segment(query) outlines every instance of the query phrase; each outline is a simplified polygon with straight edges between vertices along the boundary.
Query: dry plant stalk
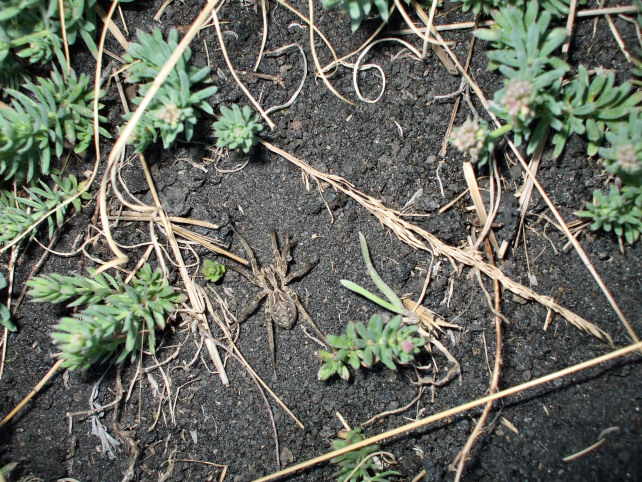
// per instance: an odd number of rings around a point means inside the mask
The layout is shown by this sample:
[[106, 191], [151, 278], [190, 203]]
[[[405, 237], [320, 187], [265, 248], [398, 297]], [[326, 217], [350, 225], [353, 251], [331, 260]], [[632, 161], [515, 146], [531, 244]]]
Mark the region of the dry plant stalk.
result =
[[503, 287], [523, 298], [536, 301], [547, 308], [553, 310], [575, 326], [595, 336], [612, 344], [612, 338], [608, 333], [571, 311], [561, 306], [551, 297], [539, 294], [528, 288], [512, 280], [496, 267], [484, 262], [481, 257], [479, 252], [470, 252], [447, 245], [429, 232], [403, 219], [400, 212], [386, 207], [381, 201], [358, 190], [343, 177], [318, 171], [303, 161], [264, 140], [259, 140], [265, 147], [296, 165], [319, 183], [323, 180], [337, 190], [341, 191], [372, 213], [382, 224], [392, 230], [399, 239], [416, 249], [432, 253], [435, 256], [444, 255], [453, 262], [457, 262], [476, 269], [493, 279], [501, 283]]
[[397, 428], [366, 439], [362, 441], [328, 453], [290, 467], [280, 471], [255, 480], [254, 482], [265, 482], [282, 477], [329, 460], [342, 454], [374, 444], [428, 425], [432, 423], [472, 409], [482, 405], [526, 390], [569, 375], [626, 355], [642, 349], [642, 342], [638, 342], [606, 354], [530, 381], [495, 393], [424, 418]]

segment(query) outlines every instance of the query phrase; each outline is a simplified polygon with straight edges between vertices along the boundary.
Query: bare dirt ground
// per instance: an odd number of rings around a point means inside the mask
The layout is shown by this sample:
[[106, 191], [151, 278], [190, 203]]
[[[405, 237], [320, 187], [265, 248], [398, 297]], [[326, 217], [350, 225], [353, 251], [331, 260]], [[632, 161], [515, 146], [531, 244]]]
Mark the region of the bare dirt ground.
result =
[[[142, 365], [105, 363], [91, 369], [60, 372], [0, 434], [0, 464], [18, 462], [17, 474], [51, 480], [67, 477], [79, 480], [218, 480], [226, 465], [226, 480], [249, 480], [277, 471], [277, 450], [282, 468], [328, 452], [342, 425], [337, 413], [352, 427], [361, 426], [371, 436], [486, 395], [495, 355], [495, 320], [474, 269], [408, 246], [353, 198], [329, 188], [321, 195], [314, 180], [289, 161], [260, 144], [246, 156], [235, 154], [215, 162], [210, 118], [204, 117], [193, 140], [167, 150], [155, 146], [145, 154], [166, 213], [214, 223], [221, 229], [195, 228], [245, 258], [243, 247], [230, 228], [232, 223], [252, 247], [260, 263], [271, 263], [270, 233], [275, 230], [283, 244], [287, 236], [298, 242], [292, 253], [292, 269], [318, 259], [318, 266], [292, 286], [323, 333], [342, 333], [349, 320], [367, 320], [378, 308], [338, 284], [346, 278], [373, 289], [359, 249], [358, 232], [365, 234], [376, 269], [395, 292], [418, 299], [430, 269], [431, 279], [423, 304], [461, 329], [442, 332], [438, 338], [461, 365], [461, 375], [440, 387], [416, 385], [417, 377], [434, 374], [407, 366], [393, 372], [382, 366], [353, 372], [351, 380], [317, 381], [319, 345], [303, 331], [311, 332], [301, 318], [292, 330], [275, 329], [277, 380], [273, 379], [263, 308], [235, 329], [237, 346], [248, 362], [304, 426], [303, 430], [268, 394], [278, 440], [276, 448], [271, 416], [253, 378], [233, 357], [225, 358], [229, 386], [223, 386], [188, 315], [179, 315], [161, 337], [156, 357], [143, 356]], [[469, 233], [479, 228], [468, 194], [441, 213], [441, 209], [467, 189], [459, 154], [450, 149], [445, 157], [439, 155], [455, 100], [434, 98], [458, 90], [462, 77], [450, 73], [432, 52], [422, 61], [403, 54], [400, 44], [382, 42], [370, 51], [366, 62], [379, 64], [386, 75], [386, 89], [379, 103], [350, 105], [338, 99], [313, 73], [308, 28], [284, 6], [269, 2], [267, 52], [295, 42], [303, 48], [308, 62], [308, 78], [295, 104], [272, 113], [275, 130], [263, 129], [262, 138], [324, 173], [341, 176], [391, 209], [401, 210], [419, 189], [422, 193], [402, 218], [456, 249], [467, 246]], [[466, 480], [638, 480], [642, 479], [642, 365], [639, 358], [624, 358], [576, 373], [496, 402], [463, 474]], [[515, 193], [525, 178], [521, 168], [502, 157], [499, 164], [503, 194], [495, 237], [512, 246], [497, 266], [509, 278], [559, 303], [609, 333], [616, 348], [630, 343], [629, 336], [586, 268], [554, 224], [542, 197], [534, 193], [518, 247], [513, 247], [519, 223]], [[502, 345], [499, 389], [509, 388], [611, 351], [613, 347], [556, 315], [544, 331], [548, 311], [540, 304], [502, 290]], [[24, 302], [15, 318], [20, 330], [8, 337], [6, 362], [0, 385], [0, 409], [4, 415], [27, 394], [54, 363], [57, 351], [49, 333], [66, 310], [62, 307]], [[400, 480], [453, 480], [450, 466], [468, 438], [482, 409], [477, 408], [384, 442], [380, 446], [393, 454]], [[616, 236], [585, 230], [578, 239], [635, 330], [641, 331], [642, 262], [640, 241], [621, 253]], [[584, 141], [573, 138], [557, 161], [546, 150], [537, 178], [568, 223], [604, 180], [601, 168], [587, 157]], [[236, 70], [251, 72], [260, 49], [262, 25], [261, 8], [230, 1], [219, 12], [227, 48]], [[628, 77], [626, 62], [604, 21], [577, 19], [569, 63], [617, 69], [620, 82]], [[300, 55], [296, 48], [278, 56], [265, 56], [258, 69], [275, 80], [241, 76], [263, 106], [283, 104], [297, 88], [302, 75]], [[204, 5], [201, 1], [171, 2], [158, 22], [151, 19], [163, 2], [142, 1], [122, 6], [131, 42], [137, 29], [179, 28], [183, 33]], [[213, 28], [204, 29], [192, 44], [194, 65], [211, 65], [219, 90], [211, 105], [248, 104], [225, 64]], [[376, 29], [379, 21], [367, 19], [355, 34], [350, 34], [348, 16], [339, 10], [325, 13], [315, 1], [315, 22], [341, 56], [358, 48]], [[232, 316], [243, 311], [258, 289], [230, 269], [221, 284], [210, 285]], [[67, 253], [95, 221], [93, 201], [67, 224], [54, 250]], [[477, 43], [469, 70], [488, 98], [501, 85], [500, 75], [487, 72], [486, 45]], [[115, 240], [132, 247], [149, 241], [149, 223], [122, 221], [112, 228]], [[153, 201], [139, 164], [135, 158], [120, 171], [130, 193], [149, 205]], [[65, 257], [50, 255], [40, 273], [80, 273], [94, 264], [85, 256]], [[118, 90], [110, 83], [104, 101], [112, 135], [123, 122]], [[16, 266], [17, 294], [43, 250], [34, 244]], [[470, 30], [443, 32], [459, 59], [465, 59], [471, 38]], [[332, 480], [333, 465], [319, 464], [286, 480]], [[91, 429], [97, 419], [120, 444], [110, 458]], [[338, 91], [355, 101], [351, 70], [341, 67], [331, 81]], [[439, 350], [421, 356], [419, 364], [437, 366], [440, 380], [452, 365]], [[183, 251], [190, 274], [199, 277], [195, 255], [221, 260], [197, 244]], [[371, 70], [359, 74], [362, 94], [376, 97], [382, 82]], [[473, 20], [446, 1], [438, 24]], [[90, 55], [79, 47], [72, 52], [75, 68], [93, 74]], [[612, 427], [598, 448], [570, 462], [561, 460], [597, 442], [602, 431]], [[103, 240], [87, 247], [92, 256], [107, 261], [112, 255]], [[634, 43], [636, 34], [630, 23], [614, 19], [625, 41]], [[72, 169], [79, 173], [93, 167], [93, 158], [75, 159]], [[321, 65], [332, 61], [328, 50], [316, 42]], [[396, 14], [384, 32], [406, 28]], [[477, 171], [480, 187], [488, 187], [488, 170]], [[144, 248], [129, 248], [132, 268]], [[107, 49], [122, 55], [122, 48], [108, 36]], [[463, 102], [455, 124], [471, 114]], [[90, 400], [106, 408], [92, 418]], [[307, 1], [291, 3], [307, 16]], [[222, 332], [212, 323], [214, 337], [226, 343]], [[493, 282], [483, 276], [484, 286], [493, 297]], [[179, 274], [173, 269], [173, 285], [180, 286]], [[364, 425], [382, 411], [390, 413]]]

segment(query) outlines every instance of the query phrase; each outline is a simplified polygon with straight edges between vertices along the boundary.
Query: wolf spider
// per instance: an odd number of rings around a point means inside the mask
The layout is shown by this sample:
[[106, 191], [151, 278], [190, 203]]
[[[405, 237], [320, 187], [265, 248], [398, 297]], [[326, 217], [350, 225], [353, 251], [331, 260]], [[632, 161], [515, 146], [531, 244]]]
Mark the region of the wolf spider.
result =
[[233, 265], [229, 267], [242, 275], [261, 290], [237, 318], [238, 323], [245, 321], [258, 307], [265, 299], [265, 316], [268, 332], [275, 380], [276, 374], [275, 347], [273, 321], [279, 327], [290, 330], [296, 321], [299, 312], [323, 341], [326, 337], [317, 326], [306, 310], [293, 289], [287, 285], [292, 281], [302, 277], [318, 264], [318, 261], [313, 262], [294, 272], [288, 274], [288, 265], [291, 260], [290, 253], [292, 246], [287, 236], [285, 248], [280, 252], [276, 234], [273, 230], [271, 238], [274, 257], [271, 264], [260, 268], [251, 248], [247, 242], [233, 226], [232, 228], [247, 253], [252, 271], [251, 273], [247, 270]]

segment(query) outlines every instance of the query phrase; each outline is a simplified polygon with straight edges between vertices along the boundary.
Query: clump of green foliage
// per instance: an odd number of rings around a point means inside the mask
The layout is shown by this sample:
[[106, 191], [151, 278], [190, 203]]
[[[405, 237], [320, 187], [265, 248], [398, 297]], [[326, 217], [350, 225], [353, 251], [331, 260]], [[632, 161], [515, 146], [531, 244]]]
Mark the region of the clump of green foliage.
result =
[[[5, 304], [0, 303], [0, 326], [4, 326], [10, 331], [16, 331], [17, 329], [16, 325], [12, 322], [11, 318], [11, 314], [9, 310]], [[0, 290], [4, 290], [8, 284], [6, 279], [3, 273], [0, 273]]]
[[86, 306], [71, 317], [63, 317], [56, 326], [52, 337], [61, 349], [60, 357], [64, 360], [63, 365], [72, 368], [86, 368], [96, 362], [105, 360], [121, 349], [117, 362], [123, 361], [130, 353], [133, 357], [146, 344], [151, 353], [155, 353], [155, 331], [164, 329], [167, 318], [185, 298], [182, 294], [175, 292], [159, 270], [152, 270], [151, 265], [145, 264], [128, 286], [119, 276], [115, 278], [105, 274], [100, 274], [90, 271], [91, 279], [80, 275], [66, 276], [55, 274], [33, 278], [26, 283], [30, 288], [29, 295], [37, 302], [47, 302], [60, 303], [72, 300], [68, 307]]
[[[372, 8], [372, 4], [374, 3], [383, 21], [387, 22], [389, 17], [388, 0], [321, 0], [321, 4], [325, 10], [331, 10], [341, 3], [342, 3], [341, 7], [344, 11], [348, 12], [351, 18], [351, 26], [352, 32], [356, 31], [359, 27], [364, 17], [370, 14]], [[406, 3], [410, 4], [409, 0], [406, 0]]]
[[491, 132], [489, 130], [487, 122], [478, 118], [473, 120], [468, 119], [458, 128], [453, 129], [450, 139], [451, 143], [461, 152], [466, 156], [468, 156], [471, 162], [476, 163], [480, 166], [486, 165], [494, 149], [494, 145], [498, 138], [512, 130], [512, 125], [506, 125]]
[[241, 109], [237, 104], [233, 104], [231, 109], [221, 105], [221, 118], [213, 124], [215, 131], [215, 135], [218, 139], [217, 144], [218, 147], [227, 147], [231, 149], [242, 148], [246, 154], [258, 141], [256, 134], [263, 129], [263, 125], [259, 123], [258, 113], [253, 115], [249, 107], [245, 106]]
[[[628, 81], [617, 86], [614, 73], [597, 70], [593, 79], [585, 66], [579, 65], [577, 75], [565, 85], [562, 81], [570, 70], [570, 66], [554, 54], [567, 38], [566, 29], [551, 25], [556, 9], [549, 9], [535, 0], [515, 2], [499, 2], [491, 14], [496, 23], [491, 28], [475, 30], [475, 36], [491, 43], [493, 50], [488, 52], [489, 70], [498, 70], [505, 76], [504, 87], [495, 93], [491, 111], [506, 121], [514, 133], [515, 144], [519, 146], [524, 140], [529, 141], [525, 151], [530, 155], [548, 134], [549, 128], [552, 132], [553, 157], [560, 156], [569, 138], [574, 134], [584, 136], [588, 142], [588, 156], [598, 154], [603, 157], [608, 171], [619, 176], [625, 186], [620, 190], [614, 187], [607, 196], [598, 191], [594, 192], [594, 200], [579, 216], [593, 219], [592, 229], [611, 230], [631, 243], [639, 238], [640, 216], [636, 193], [642, 188], [642, 92], [634, 90]], [[493, 143], [488, 141], [489, 133], [483, 121], [468, 121], [454, 131], [450, 142], [482, 166], [492, 153]]]
[[[72, 197], [76, 197], [73, 201], [57, 210], [55, 215], [47, 218], [49, 238], [51, 237], [56, 226], [61, 227], [70, 206], [80, 212], [82, 199], [91, 199], [87, 192], [77, 197], [79, 190], [79, 186], [75, 177], [70, 175], [62, 179], [55, 175], [51, 175], [55, 185], [54, 190], [41, 181], [39, 187], [24, 188], [26, 196], [18, 196], [7, 190], [3, 190], [0, 194], [0, 246], [12, 242], [16, 237], [33, 228], [34, 223], [52, 210]], [[37, 231], [33, 230], [27, 239], [32, 239]]]
[[[399, 476], [399, 472], [391, 470], [379, 473], [379, 468], [373, 459], [373, 455], [381, 450], [377, 444], [373, 444], [332, 458], [331, 463], [338, 465], [339, 469], [335, 474], [338, 482], [360, 481], [383, 482], [387, 482], [390, 476]], [[341, 449], [345, 447], [366, 440], [360, 428], [343, 431], [339, 432], [339, 438], [334, 441], [332, 445], [333, 450]]]
[[[23, 87], [32, 94], [33, 98], [17, 90], [5, 89], [12, 98], [10, 108], [0, 109], [0, 175], [5, 179], [14, 178], [18, 181], [31, 181], [39, 176], [50, 172], [52, 154], [61, 157], [65, 147], [72, 148], [77, 154], [86, 151], [93, 138], [93, 113], [92, 104], [95, 92], [89, 86], [90, 78], [82, 73], [79, 77], [72, 70], [67, 74], [62, 74], [55, 68], [50, 79], [39, 77], [37, 85], [28, 80]], [[100, 134], [109, 138], [109, 133], [103, 128], [99, 128]], [[103, 116], [99, 116], [99, 122], [107, 122]]]
[[[1, 86], [15, 88], [18, 84], [23, 71], [20, 63], [16, 62], [14, 55], [31, 63], [48, 63], [55, 57], [61, 65], [65, 64], [62, 26], [59, 0], [5, 0], [0, 15], [0, 72], [2, 72], [2, 81]], [[96, 32], [96, 18], [95, 7], [98, 0], [63, 0], [64, 23], [67, 42], [71, 46], [77, 41], [78, 35], [82, 38], [94, 56], [97, 56], [97, 48], [93, 38]]]
[[[191, 57], [191, 51], [188, 47], [182, 55], [157, 93], [134, 130], [131, 141], [135, 146], [137, 152], [143, 152], [152, 142], [156, 142], [160, 133], [164, 148], [169, 148], [181, 133], [187, 141], [193, 137], [193, 130], [199, 116], [198, 109], [212, 115], [214, 109], [204, 100], [216, 93], [218, 89], [214, 84], [196, 91], [197, 84], [206, 84], [210, 82], [210, 67], [197, 68], [188, 64]], [[164, 40], [161, 30], [156, 28], [152, 35], [139, 30], [138, 35], [139, 43], [132, 43], [124, 58], [129, 64], [126, 71], [126, 80], [131, 83], [140, 83], [139, 94], [133, 101], [138, 106], [162, 68], [178, 45], [178, 32], [175, 28], [170, 31], [167, 41]], [[132, 112], [123, 117], [130, 119]]]
[[376, 303], [380, 306], [397, 314], [386, 324], [381, 314], [371, 316], [367, 327], [361, 322], [349, 322], [346, 333], [341, 335], [328, 335], [327, 340], [332, 352], [321, 350], [318, 355], [322, 365], [317, 375], [320, 380], [326, 380], [336, 373], [345, 380], [349, 380], [348, 364], [355, 370], [361, 367], [371, 367], [380, 361], [392, 370], [396, 370], [396, 363], [406, 364], [411, 363], [424, 344], [423, 338], [414, 336], [418, 331], [417, 316], [406, 310], [398, 296], [379, 276], [372, 263], [365, 237], [359, 232], [362, 254], [370, 276], [374, 283], [382, 292], [387, 299], [385, 300], [355, 283], [348, 280], [340, 280], [342, 285]]
[[203, 263], [202, 273], [204, 278], [214, 283], [218, 282], [224, 275], [226, 271], [226, 267], [222, 264], [217, 262], [214, 262], [209, 259], [205, 259]]
[[[511, 6], [521, 7], [525, 4], [527, 0], [456, 0], [454, 1], [462, 3], [462, 11], [466, 12], [472, 9], [473, 13], [477, 14], [481, 12], [488, 13], [493, 9], [497, 9], [502, 7]], [[568, 16], [571, 0], [541, 0], [541, 9], [549, 12], [556, 18], [560, 18]], [[577, 4], [582, 5], [586, 4], [586, 0], [580, 0]]]
[[348, 365], [356, 370], [362, 367], [371, 367], [380, 361], [392, 370], [397, 370], [397, 363], [404, 364], [411, 363], [416, 355], [424, 344], [423, 338], [414, 336], [418, 330], [418, 325], [402, 326], [402, 318], [399, 314], [385, 324], [382, 315], [376, 314], [371, 317], [367, 327], [361, 322], [349, 322], [346, 333], [339, 336], [335, 335], [327, 335], [327, 340], [332, 352], [321, 350], [318, 355], [322, 363], [318, 373], [319, 380], [326, 380], [336, 373], [346, 381], [350, 377]]
[[593, 222], [590, 228], [594, 230], [602, 229], [608, 232], [612, 231], [619, 237], [623, 237], [630, 245], [638, 240], [642, 231], [642, 191], [639, 187], [625, 186], [621, 190], [614, 186], [611, 186], [609, 193], [606, 197], [598, 189], [593, 192], [593, 202], [586, 205], [586, 210], [576, 213], [581, 217], [590, 218]]

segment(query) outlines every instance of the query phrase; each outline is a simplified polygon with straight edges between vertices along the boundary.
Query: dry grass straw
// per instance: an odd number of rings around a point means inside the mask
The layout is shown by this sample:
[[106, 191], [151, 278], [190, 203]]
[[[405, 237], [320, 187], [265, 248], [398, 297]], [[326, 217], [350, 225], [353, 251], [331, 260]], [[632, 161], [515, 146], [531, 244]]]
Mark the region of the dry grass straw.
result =
[[489, 277], [498, 281], [507, 289], [523, 298], [535, 301], [559, 314], [575, 326], [595, 336], [600, 339], [612, 342], [611, 336], [603, 330], [571, 311], [561, 306], [551, 297], [539, 294], [528, 288], [512, 280], [496, 267], [484, 262], [481, 258], [480, 253], [476, 251], [471, 252], [449, 246], [427, 231], [403, 219], [400, 212], [386, 207], [377, 199], [358, 190], [350, 183], [340, 176], [324, 173], [315, 169], [308, 164], [266, 141], [259, 141], [269, 150], [283, 157], [297, 166], [318, 182], [323, 180], [334, 188], [343, 192], [369, 211], [385, 226], [393, 231], [399, 239], [416, 249], [429, 252], [436, 256], [445, 256], [453, 262], [460, 263], [477, 269]]
[[[501, 326], [502, 318], [499, 314], [501, 309], [501, 289], [497, 280], [493, 280], [494, 296], [494, 304], [487, 293], [490, 309], [496, 313], [494, 319], [495, 325], [496, 341], [495, 360], [488, 392], [492, 394], [496, 393], [498, 388], [500, 369], [502, 362], [501, 350], [502, 346], [502, 335]], [[471, 451], [475, 441], [479, 436], [484, 426], [484, 424], [492, 409], [493, 401], [488, 401], [485, 406], [484, 409], [466, 443], [450, 466], [451, 470], [456, 466], [456, 475], [455, 479], [457, 482], [461, 480], [466, 461]], [[485, 250], [487, 258], [491, 264], [495, 264], [492, 250], [488, 238], [485, 241]], [[481, 276], [478, 276], [481, 287], [486, 292]]]
[[282, 477], [327, 461], [342, 454], [368, 446], [429, 425], [437, 421], [445, 419], [474, 408], [509, 396], [592, 367], [613, 360], [642, 349], [642, 342], [638, 342], [620, 349], [533, 380], [495, 393], [424, 418], [366, 439], [362, 441], [322, 455], [287, 468], [279, 472], [268, 475], [255, 480], [254, 482], [264, 482]]
[[234, 79], [242, 91], [261, 115], [271, 129], [275, 129], [275, 125], [271, 120], [257, 101], [241, 81], [229, 58], [220, 27], [217, 12], [213, 10], [212, 15], [213, 24], [214, 24], [221, 50], [227, 65]]
[[[609, 290], [597, 272], [580, 244], [570, 231], [562, 217], [544, 189], [537, 179], [531, 172], [523, 157], [513, 142], [506, 137], [508, 144], [521, 165], [546, 203], [561, 227], [564, 234], [568, 238], [584, 264], [600, 288], [625, 328], [631, 340], [637, 342], [639, 338], [628, 321]], [[498, 128], [502, 126], [496, 116], [490, 111], [488, 102], [484, 94], [479, 87], [468, 74], [455, 55], [438, 32], [434, 30], [434, 34], [453, 61], [472, 89]], [[424, 22], [428, 21], [426, 14], [418, 7], [417, 12]], [[602, 334], [601, 338], [605, 333], [599, 330]], [[607, 336], [610, 341], [610, 336]]]

